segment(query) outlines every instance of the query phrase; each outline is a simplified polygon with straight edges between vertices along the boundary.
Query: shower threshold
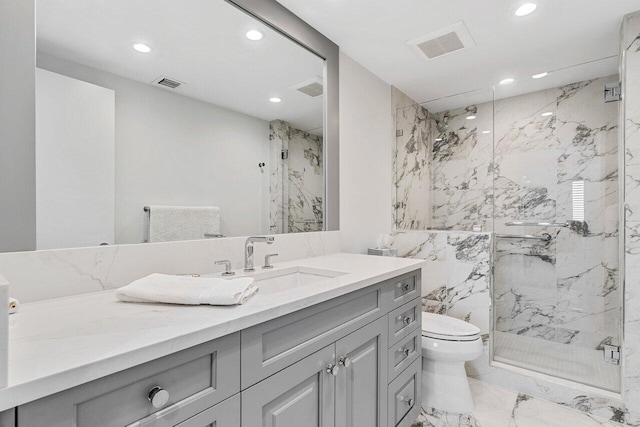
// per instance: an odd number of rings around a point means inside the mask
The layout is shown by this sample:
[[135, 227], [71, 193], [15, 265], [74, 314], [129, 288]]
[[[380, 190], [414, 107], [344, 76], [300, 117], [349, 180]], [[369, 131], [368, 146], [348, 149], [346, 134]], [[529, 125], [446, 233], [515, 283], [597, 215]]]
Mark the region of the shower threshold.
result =
[[540, 339], [505, 332], [495, 331], [493, 357], [495, 361], [538, 372], [544, 374], [602, 389], [616, 393], [620, 393], [620, 370], [619, 366], [604, 362], [604, 356], [602, 351], [589, 349], [577, 346], [558, 343]]

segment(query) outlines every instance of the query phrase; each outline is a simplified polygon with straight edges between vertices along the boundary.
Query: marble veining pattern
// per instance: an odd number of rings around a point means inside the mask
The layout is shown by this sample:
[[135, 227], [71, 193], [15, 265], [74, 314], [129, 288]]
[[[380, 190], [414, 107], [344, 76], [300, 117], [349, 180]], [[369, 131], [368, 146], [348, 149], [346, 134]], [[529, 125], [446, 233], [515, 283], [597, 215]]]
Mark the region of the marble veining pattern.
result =
[[429, 119], [427, 110], [394, 87], [392, 87], [392, 110], [395, 133], [395, 140], [392, 157], [394, 174], [393, 190], [394, 188], [393, 214], [394, 228], [401, 230], [424, 230], [432, 226], [430, 209], [431, 201], [431, 154], [433, 121]]
[[640, 12], [625, 16], [621, 33], [623, 57], [624, 107], [625, 115], [624, 119], [625, 167], [624, 183], [625, 199], [625, 273], [624, 362], [625, 366], [623, 382], [624, 386], [623, 395], [630, 413], [634, 415], [638, 425], [640, 425], [640, 73]]
[[471, 379], [470, 384], [476, 407], [472, 413], [466, 414], [455, 414], [423, 406], [419, 418], [411, 427], [566, 427], [570, 426], [581, 427], [611, 427], [624, 425], [615, 421], [588, 414], [582, 411], [493, 385], [488, 383]]
[[[293, 233], [323, 230], [323, 196], [324, 192], [323, 137], [294, 128], [288, 123], [281, 120], [270, 121], [270, 232], [275, 233]], [[282, 152], [288, 153], [287, 158], [283, 158]]]
[[[618, 277], [618, 244], [617, 105], [603, 103], [602, 91], [605, 84], [617, 81], [617, 75], [574, 83], [558, 88], [497, 100], [495, 111], [496, 130], [495, 185], [495, 227], [497, 232], [508, 234], [549, 234], [553, 240], [546, 242], [496, 238], [494, 289], [496, 330], [593, 349], [601, 348], [603, 342], [618, 344], [620, 311]], [[544, 227], [505, 227], [507, 221], [548, 221], [562, 223], [573, 220], [572, 183], [582, 180], [585, 189], [584, 222], [576, 221], [568, 228]]]
[[488, 233], [434, 231], [393, 232], [391, 246], [398, 249], [399, 256], [427, 260], [425, 270], [429, 275], [422, 280], [423, 310], [452, 316], [469, 322], [479, 327], [484, 335], [489, 334], [489, 315], [490, 295], [489, 297], [491, 239]]
[[291, 137], [288, 145], [289, 149], [288, 168], [288, 232], [298, 232], [321, 231], [323, 227], [323, 196], [324, 192], [323, 157], [323, 140], [321, 136], [315, 135], [292, 128]]
[[[449, 126], [446, 132], [439, 133], [433, 125], [431, 138], [435, 141], [432, 150], [433, 169], [432, 176], [433, 198], [432, 207], [433, 227], [438, 229], [457, 230], [472, 230], [474, 226], [480, 226], [483, 230], [490, 231], [491, 227], [493, 196], [493, 147], [491, 131], [493, 127], [493, 103], [483, 103], [436, 114], [438, 118]], [[474, 115], [476, 119], [467, 119]]]
[[[127, 285], [132, 281], [153, 273], [179, 274], [190, 273], [210, 273], [222, 271], [224, 267], [213, 264], [215, 260], [230, 259], [234, 270], [243, 267], [245, 237], [237, 237], [181, 242], [107, 246], [83, 248], [9, 253], [0, 254], [0, 270], [10, 284], [10, 295], [24, 303], [113, 289]], [[274, 245], [255, 245], [255, 263], [261, 262], [266, 253], [279, 252], [276, 262], [323, 255], [339, 252], [341, 243], [339, 231], [276, 235]]]

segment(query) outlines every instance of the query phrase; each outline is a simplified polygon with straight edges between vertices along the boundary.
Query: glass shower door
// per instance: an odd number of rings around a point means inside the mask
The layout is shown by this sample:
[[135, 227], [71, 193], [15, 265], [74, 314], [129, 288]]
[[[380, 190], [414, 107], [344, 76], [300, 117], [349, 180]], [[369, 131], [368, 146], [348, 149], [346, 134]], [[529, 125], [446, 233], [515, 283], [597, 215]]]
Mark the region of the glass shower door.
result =
[[515, 82], [510, 88], [496, 88], [494, 106], [494, 207], [493, 360], [617, 392], [620, 388], [619, 366], [604, 357], [607, 350], [612, 357], [620, 343], [621, 292], [618, 268], [619, 217], [618, 200], [618, 103], [604, 103], [603, 96], [605, 85], [619, 82], [618, 74], [575, 82], [570, 77], [586, 70], [576, 68], [555, 74], [556, 84], [540, 90], [526, 91]]

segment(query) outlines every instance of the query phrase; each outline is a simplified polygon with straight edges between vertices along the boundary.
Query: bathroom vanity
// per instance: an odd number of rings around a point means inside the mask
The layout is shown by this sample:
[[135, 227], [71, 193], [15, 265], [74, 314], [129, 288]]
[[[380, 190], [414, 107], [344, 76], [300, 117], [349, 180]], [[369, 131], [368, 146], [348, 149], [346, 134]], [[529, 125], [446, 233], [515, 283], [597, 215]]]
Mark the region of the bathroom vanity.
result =
[[419, 415], [421, 362], [421, 311], [420, 288], [422, 261], [349, 254], [337, 254], [277, 264], [275, 269], [320, 269], [343, 273], [281, 291], [260, 293], [244, 305], [235, 307], [187, 307], [156, 304], [130, 304], [115, 301], [113, 290], [25, 305], [11, 332], [9, 388], [0, 391], [0, 421], [21, 427], [96, 426], [226, 426], [233, 427], [280, 426], [409, 426]]

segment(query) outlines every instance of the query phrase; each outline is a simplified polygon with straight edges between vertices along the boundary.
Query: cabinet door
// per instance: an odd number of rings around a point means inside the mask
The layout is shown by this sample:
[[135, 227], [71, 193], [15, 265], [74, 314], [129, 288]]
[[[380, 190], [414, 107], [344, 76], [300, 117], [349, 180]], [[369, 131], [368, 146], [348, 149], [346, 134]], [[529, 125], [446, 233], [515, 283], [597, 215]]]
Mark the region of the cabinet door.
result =
[[387, 320], [386, 316], [347, 336], [336, 343], [336, 357], [340, 371], [336, 379], [336, 427], [381, 427], [386, 426], [387, 416], [387, 375], [388, 371], [387, 362]]
[[335, 376], [327, 370], [329, 365], [333, 366], [335, 362], [335, 345], [332, 344], [307, 357], [274, 375], [249, 388], [242, 392], [242, 427], [334, 427], [334, 421]]

